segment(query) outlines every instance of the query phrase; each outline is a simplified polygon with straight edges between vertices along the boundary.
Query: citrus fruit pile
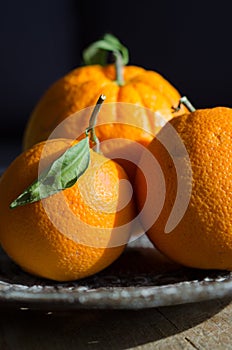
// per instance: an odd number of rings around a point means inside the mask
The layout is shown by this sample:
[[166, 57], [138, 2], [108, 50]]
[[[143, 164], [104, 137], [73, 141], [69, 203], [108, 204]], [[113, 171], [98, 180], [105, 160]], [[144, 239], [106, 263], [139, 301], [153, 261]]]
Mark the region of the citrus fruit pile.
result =
[[[176, 88], [157, 72], [147, 71], [141, 67], [128, 66], [128, 51], [115, 36], [107, 34], [100, 40], [90, 45], [83, 53], [84, 66], [74, 69], [52, 85], [39, 100], [28, 121], [23, 138], [23, 151], [10, 165], [0, 179], [0, 243], [7, 254], [23, 269], [29, 273], [56, 281], [69, 281], [88, 277], [107, 267], [121, 255], [135, 228], [134, 219], [138, 219], [148, 237], [161, 252], [178, 263], [195, 268], [232, 270], [232, 181], [230, 176], [232, 168], [232, 109], [224, 107], [196, 110], [186, 98], [182, 98]], [[125, 151], [126, 157], [116, 157], [119, 147]], [[123, 140], [129, 140], [142, 147], [134, 149], [130, 143], [124, 144]], [[104, 141], [117, 140], [110, 147], [104, 147]], [[135, 153], [136, 163], [132, 164], [130, 156]], [[107, 64], [110, 56], [115, 62]], [[107, 110], [101, 107], [108, 103]]]

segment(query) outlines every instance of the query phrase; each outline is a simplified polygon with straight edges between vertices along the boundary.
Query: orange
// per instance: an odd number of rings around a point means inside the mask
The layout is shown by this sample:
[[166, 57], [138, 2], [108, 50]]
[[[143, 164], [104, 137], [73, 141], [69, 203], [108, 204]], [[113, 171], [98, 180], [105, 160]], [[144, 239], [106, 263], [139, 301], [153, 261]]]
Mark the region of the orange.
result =
[[10, 257], [23, 269], [32, 274], [58, 281], [68, 281], [83, 278], [96, 273], [103, 269], [113, 262], [123, 251], [130, 234], [130, 223], [134, 216], [134, 205], [127, 184], [127, 177], [123, 169], [116, 163], [95, 152], [90, 149], [90, 165], [84, 173], [77, 181], [75, 185], [42, 200], [12, 209], [8, 208], [11, 202], [38, 177], [38, 169], [40, 164], [42, 170], [50, 164], [72, 144], [72, 140], [64, 139], [53, 139], [46, 143], [42, 142], [37, 144], [17, 157], [2, 176], [0, 180], [0, 240], [3, 248]]
[[[101, 141], [118, 138], [126, 138], [147, 145], [165, 122], [173, 117], [172, 106], [176, 106], [180, 98], [179, 93], [174, 86], [158, 73], [154, 71], [149, 71], [137, 66], [128, 66], [122, 67], [122, 71], [124, 83], [120, 85], [116, 79], [117, 75], [115, 65], [111, 64], [104, 66], [94, 64], [87, 66], [79, 67], [66, 74], [48, 88], [35, 106], [30, 116], [25, 130], [23, 144], [24, 149], [28, 148], [39, 141], [46, 140], [53, 131], [62, 121], [87, 107], [95, 105], [99, 95], [104, 94], [107, 98], [106, 102], [111, 104], [106, 112], [102, 110], [99, 115], [98, 124], [109, 124], [96, 127], [96, 134]], [[74, 132], [76, 137], [86, 130], [86, 118], [82, 118], [76, 119], [71, 117], [59, 137], [73, 138]], [[134, 109], [123, 107], [119, 104], [113, 104], [117, 102], [130, 104]]]
[[[174, 261], [190, 267], [206, 269], [223, 269], [232, 270], [232, 136], [232, 109], [224, 107], [198, 110], [197, 111], [174, 118], [168, 123], [164, 127], [148, 147], [149, 154], [153, 156], [156, 161], [153, 166], [147, 161], [148, 155], [144, 154], [141, 161], [142, 170], [149, 167], [150, 173], [150, 179], [146, 179], [141, 170], [136, 174], [136, 188], [139, 207], [143, 208], [146, 197], [150, 196], [150, 202], [142, 216], [144, 227], [150, 221], [150, 229], [147, 225], [147, 233], [150, 239], [159, 250]], [[170, 223], [170, 217], [175, 218]], [[187, 203], [183, 202], [188, 199]]]

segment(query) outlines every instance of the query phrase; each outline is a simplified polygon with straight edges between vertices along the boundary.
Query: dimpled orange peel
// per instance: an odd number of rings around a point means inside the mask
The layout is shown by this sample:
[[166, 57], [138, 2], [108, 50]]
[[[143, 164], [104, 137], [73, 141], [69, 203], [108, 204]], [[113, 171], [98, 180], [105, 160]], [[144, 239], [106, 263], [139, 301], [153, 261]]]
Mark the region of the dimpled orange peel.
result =
[[[151, 197], [150, 212], [146, 211], [142, 216], [144, 226], [149, 219], [152, 224], [147, 229], [148, 236], [155, 246], [168, 257], [177, 262], [190, 267], [206, 269], [221, 269], [232, 270], [232, 140], [232, 109], [225, 107], [217, 107], [213, 108], [194, 110], [190, 113], [176, 117], [169, 121], [147, 148], [157, 161], [159, 166], [153, 168], [146, 162], [146, 155], [142, 157], [141, 162], [144, 167], [149, 167], [152, 174], [152, 186], [148, 185], [141, 171], [137, 172], [135, 189], [136, 189], [139, 209], [143, 208], [148, 192]], [[158, 197], [164, 195], [164, 200], [160, 211], [153, 223], [151, 217], [153, 215], [158, 202]], [[175, 208], [177, 221], [168, 226], [169, 220]], [[189, 195], [188, 201], [183, 211], [183, 202]], [[158, 189], [163, 186], [164, 190], [162, 194]], [[181, 180], [186, 187], [180, 187]], [[170, 142], [170, 129], [173, 137]], [[175, 140], [181, 140], [182, 145]], [[181, 217], [177, 215], [182, 210]], [[186, 152], [182, 152], [185, 147]]]

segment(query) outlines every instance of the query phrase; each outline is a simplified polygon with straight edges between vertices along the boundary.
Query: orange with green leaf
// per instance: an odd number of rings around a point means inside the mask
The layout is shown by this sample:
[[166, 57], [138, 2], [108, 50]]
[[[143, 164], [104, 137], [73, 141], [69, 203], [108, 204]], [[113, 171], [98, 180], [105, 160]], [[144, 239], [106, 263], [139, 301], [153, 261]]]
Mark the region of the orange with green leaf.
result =
[[[140, 66], [128, 66], [128, 50], [112, 35], [106, 34], [102, 39], [90, 45], [83, 53], [83, 59], [84, 65], [73, 70], [58, 80], [46, 91], [36, 105], [29, 119], [24, 136], [24, 149], [27, 149], [39, 141], [46, 140], [57, 126], [64, 120], [87, 107], [95, 105], [99, 95], [103, 94], [107, 96], [107, 103], [113, 103], [106, 113], [101, 112], [98, 119], [98, 124], [105, 124], [96, 126], [96, 133], [100, 141], [112, 139], [129, 139], [146, 146], [165, 122], [173, 117], [172, 106], [178, 103], [180, 96], [176, 88], [157, 72], [146, 70]], [[61, 137], [73, 138], [74, 130], [76, 137], [84, 132], [86, 125], [86, 119], [82, 118], [77, 119], [70, 117]], [[107, 64], [109, 54], [114, 57], [115, 63]], [[122, 108], [121, 103], [134, 106], [134, 109]], [[107, 154], [111, 156], [111, 150]], [[119, 143], [115, 147], [119, 147]]]
[[[90, 120], [90, 126], [86, 131], [86, 137], [79, 142], [68, 139], [55, 139], [44, 142], [38, 143], [18, 156], [8, 168], [0, 180], [0, 239], [2, 247], [11, 258], [24, 270], [38, 276], [58, 281], [66, 281], [79, 279], [97, 273], [112, 263], [123, 251], [131, 233], [131, 222], [134, 217], [134, 205], [127, 176], [123, 169], [116, 163], [89, 148], [89, 137], [95, 144], [97, 140], [93, 128], [97, 114], [95, 109]], [[103, 101], [102, 97], [99, 102]]]

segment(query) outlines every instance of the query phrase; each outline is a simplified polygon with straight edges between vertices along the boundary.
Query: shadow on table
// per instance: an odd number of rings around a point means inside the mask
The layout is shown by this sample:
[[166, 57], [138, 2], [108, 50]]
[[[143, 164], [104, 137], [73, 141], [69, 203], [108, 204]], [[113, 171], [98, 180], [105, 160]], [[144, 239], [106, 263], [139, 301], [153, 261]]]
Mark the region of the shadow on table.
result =
[[9, 311], [1, 312], [0, 327], [0, 349], [11, 349], [24, 350], [36, 348], [46, 350], [55, 349], [102, 349], [100, 350], [109, 349], [127, 349], [163, 339], [182, 332], [199, 324], [205, 321], [227, 306], [232, 300], [227, 298], [198, 303], [187, 304], [134, 311], [98, 310], [81, 310], [73, 312], [51, 312], [43, 313], [34, 311], [21, 311], [15, 312]]

